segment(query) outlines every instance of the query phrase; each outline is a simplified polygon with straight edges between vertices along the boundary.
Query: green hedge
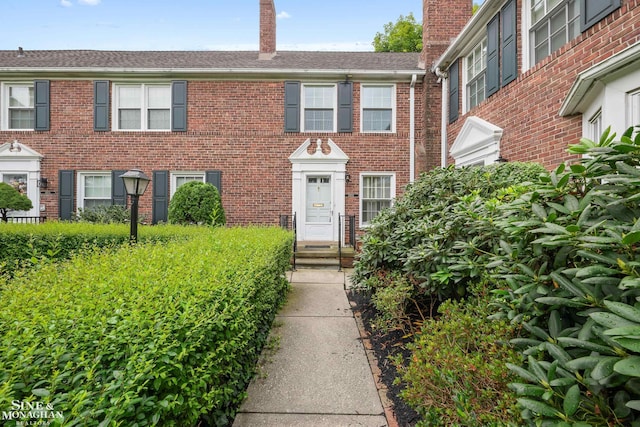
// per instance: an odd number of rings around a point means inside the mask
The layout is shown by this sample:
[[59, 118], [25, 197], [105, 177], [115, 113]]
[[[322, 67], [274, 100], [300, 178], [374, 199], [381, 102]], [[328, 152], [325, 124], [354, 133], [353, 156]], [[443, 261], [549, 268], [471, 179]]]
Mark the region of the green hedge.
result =
[[233, 415], [243, 395], [277, 309], [285, 297], [287, 284], [284, 274], [289, 265], [292, 235], [276, 228], [203, 230], [187, 241], [175, 241], [160, 245], [149, 244], [127, 245], [110, 252], [91, 251], [62, 264], [43, 264], [9, 281], [1, 292], [0, 325], [0, 408], [7, 410], [14, 401], [38, 401], [64, 414], [64, 426], [157, 425], [190, 426], [202, 418], [210, 425], [224, 425]]
[[[129, 225], [123, 224], [100, 224], [57, 222], [49, 222], [44, 224], [0, 224], [0, 272], [12, 272], [21, 267], [40, 263], [45, 260], [62, 260], [70, 258], [74, 253], [87, 248], [110, 248], [129, 243]], [[202, 232], [196, 227], [189, 228], [176, 226], [146, 226], [138, 225], [139, 242], [166, 242], [178, 239], [184, 239]]]

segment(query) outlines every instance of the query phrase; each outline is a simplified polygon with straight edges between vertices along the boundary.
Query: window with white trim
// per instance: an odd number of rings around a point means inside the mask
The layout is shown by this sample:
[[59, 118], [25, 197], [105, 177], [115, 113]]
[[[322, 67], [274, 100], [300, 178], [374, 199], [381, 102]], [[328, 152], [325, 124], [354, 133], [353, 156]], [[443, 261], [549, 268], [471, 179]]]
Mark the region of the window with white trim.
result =
[[628, 126], [640, 126], [640, 89], [631, 92], [627, 94], [628, 100]]
[[171, 130], [171, 84], [115, 84], [114, 89], [114, 130]]
[[176, 191], [181, 185], [191, 181], [205, 182], [205, 172], [176, 172], [171, 174], [171, 196], [172, 198]]
[[335, 84], [321, 85], [312, 85], [306, 84], [302, 86], [302, 105], [303, 117], [302, 121], [303, 131], [308, 131], [335, 132], [336, 128], [337, 115], [336, 103], [337, 105], [337, 90]]
[[2, 85], [3, 92], [1, 105], [3, 105], [2, 113], [3, 129], [8, 130], [33, 130], [35, 123], [34, 90], [34, 83], [12, 83]]
[[100, 206], [110, 206], [112, 203], [112, 181], [111, 172], [78, 172], [78, 198], [77, 207], [83, 209], [91, 209]]
[[580, 0], [530, 0], [530, 48], [531, 64], [535, 64], [545, 58], [568, 42], [576, 37], [580, 34]]
[[600, 108], [588, 121], [588, 125], [587, 130], [588, 134], [587, 137], [593, 141], [599, 141], [603, 131], [602, 126], [602, 111]]
[[362, 84], [361, 102], [362, 132], [395, 132], [395, 85], [368, 85]]
[[368, 226], [373, 218], [377, 216], [382, 210], [391, 206], [395, 195], [395, 174], [391, 173], [362, 173], [360, 179], [360, 217], [361, 226]]
[[486, 98], [485, 91], [486, 84], [487, 50], [487, 40], [486, 38], [476, 45], [469, 55], [465, 58], [466, 68], [466, 79], [467, 83], [466, 88], [467, 94], [466, 98], [467, 102], [467, 111], [482, 102]]

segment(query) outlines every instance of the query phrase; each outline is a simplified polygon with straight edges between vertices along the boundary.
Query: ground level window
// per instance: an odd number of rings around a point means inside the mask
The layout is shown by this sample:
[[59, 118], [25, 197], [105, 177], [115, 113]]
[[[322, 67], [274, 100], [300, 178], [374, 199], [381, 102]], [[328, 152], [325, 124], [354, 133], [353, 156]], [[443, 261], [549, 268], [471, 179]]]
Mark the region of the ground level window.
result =
[[171, 176], [172, 180], [171, 185], [171, 197], [179, 187], [188, 182], [193, 181], [205, 182], [205, 174], [198, 172], [186, 172], [184, 173], [173, 173]]
[[372, 219], [381, 211], [386, 208], [390, 207], [395, 196], [395, 176], [392, 174], [363, 174], [361, 177], [361, 225], [365, 226], [369, 225]]
[[109, 206], [112, 204], [111, 197], [112, 193], [111, 188], [111, 172], [101, 173], [94, 173], [88, 172], [78, 174], [79, 185], [78, 186], [79, 191], [78, 198], [78, 208], [87, 209], [91, 209], [100, 206]]

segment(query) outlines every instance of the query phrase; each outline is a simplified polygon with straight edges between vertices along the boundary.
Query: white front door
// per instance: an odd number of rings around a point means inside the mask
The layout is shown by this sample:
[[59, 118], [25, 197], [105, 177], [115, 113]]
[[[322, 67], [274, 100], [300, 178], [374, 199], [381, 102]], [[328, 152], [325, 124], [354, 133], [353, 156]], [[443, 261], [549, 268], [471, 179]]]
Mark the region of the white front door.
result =
[[331, 175], [308, 175], [306, 178], [306, 184], [305, 225], [305, 236], [307, 240], [333, 240], [333, 217], [332, 194]]

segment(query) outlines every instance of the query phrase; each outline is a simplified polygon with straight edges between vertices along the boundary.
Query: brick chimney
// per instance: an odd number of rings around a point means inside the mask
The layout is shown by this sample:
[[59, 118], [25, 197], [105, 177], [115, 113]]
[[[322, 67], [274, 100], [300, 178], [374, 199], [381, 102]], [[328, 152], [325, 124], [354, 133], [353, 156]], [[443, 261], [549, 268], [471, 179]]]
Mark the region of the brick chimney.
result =
[[434, 62], [442, 55], [453, 39], [457, 37], [460, 32], [472, 16], [472, 0], [423, 0], [423, 48], [421, 56], [421, 63], [422, 61], [428, 71]]
[[274, 0], [260, 0], [260, 43], [259, 60], [269, 60], [276, 56], [276, 14]]

